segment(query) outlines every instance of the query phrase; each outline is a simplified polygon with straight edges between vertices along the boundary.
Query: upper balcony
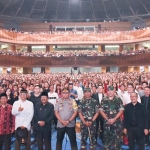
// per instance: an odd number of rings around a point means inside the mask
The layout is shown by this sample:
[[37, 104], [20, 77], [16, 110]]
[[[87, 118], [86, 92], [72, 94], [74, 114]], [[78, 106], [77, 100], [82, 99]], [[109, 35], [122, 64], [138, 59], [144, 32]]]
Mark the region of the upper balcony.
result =
[[48, 44], [54, 45], [77, 44], [98, 44], [96, 45], [103, 44], [119, 44], [132, 43], [136, 43], [150, 40], [150, 27], [139, 30], [123, 31], [113, 31], [98, 33], [83, 33], [79, 34], [75, 33], [62, 33], [64, 34], [58, 33], [51, 34], [47, 33], [33, 33], [25, 32], [23, 33], [19, 32], [15, 32], [2, 29], [0, 31], [0, 42], [2, 42], [14, 44], [18, 44], [37, 45], [50, 45]]

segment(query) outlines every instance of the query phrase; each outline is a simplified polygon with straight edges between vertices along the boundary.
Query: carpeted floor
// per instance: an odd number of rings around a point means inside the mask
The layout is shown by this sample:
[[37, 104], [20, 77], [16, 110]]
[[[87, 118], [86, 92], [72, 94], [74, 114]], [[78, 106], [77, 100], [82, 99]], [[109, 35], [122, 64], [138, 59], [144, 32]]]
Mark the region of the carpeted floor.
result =
[[[81, 136], [79, 132], [80, 132], [80, 119], [77, 119], [76, 122], [76, 139], [78, 147], [78, 150], [80, 150], [81, 140]], [[52, 138], [51, 140], [52, 150], [56, 150], [56, 137], [57, 133], [54, 129], [54, 126], [52, 126]], [[70, 145], [70, 143], [67, 135], [65, 135], [65, 137], [63, 141], [63, 149], [61, 150], [71, 150]], [[97, 149], [95, 150], [103, 150], [103, 145], [100, 139], [98, 139], [97, 144]], [[11, 150], [15, 150], [15, 138], [12, 138], [12, 141]], [[122, 150], [128, 150], [128, 146], [122, 144], [122, 147], [121, 145]], [[32, 150], [38, 150], [37, 144], [31, 146], [32, 148]], [[89, 144], [89, 138], [87, 141], [87, 150], [91, 149], [88, 147], [90, 147]], [[150, 146], [148, 147], [149, 146], [145, 147], [145, 150], [150, 150]], [[31, 134], [31, 141], [33, 141], [32, 131]], [[21, 149], [22, 150], [26, 149], [22, 146]], [[134, 149], [137, 150], [139, 149]]]
[[[70, 143], [67, 135], [66, 134], [63, 142], [63, 150], [71, 150], [70, 145]], [[52, 150], [56, 150], [56, 136], [57, 132], [55, 130], [52, 135], [52, 141], [51, 139], [52, 144], [51, 142], [52, 146]], [[78, 150], [80, 150], [80, 143], [81, 145], [80, 141], [81, 137], [80, 133], [77, 133], [77, 137], [76, 141], [77, 139]], [[103, 146], [100, 139], [98, 139], [97, 150], [103, 150]], [[13, 138], [12, 141], [12, 146], [11, 150], [15, 150], [14, 145], [15, 138]], [[38, 150], [36, 143], [35, 145], [32, 145], [32, 150]], [[122, 145], [122, 150], [128, 150], [128, 146]], [[87, 150], [89, 150], [89, 140], [87, 140]], [[150, 150], [150, 147], [146, 147], [145, 150]], [[21, 150], [24, 150], [24, 148], [22, 145]], [[34, 138], [31, 138], [31, 142], [33, 139]]]

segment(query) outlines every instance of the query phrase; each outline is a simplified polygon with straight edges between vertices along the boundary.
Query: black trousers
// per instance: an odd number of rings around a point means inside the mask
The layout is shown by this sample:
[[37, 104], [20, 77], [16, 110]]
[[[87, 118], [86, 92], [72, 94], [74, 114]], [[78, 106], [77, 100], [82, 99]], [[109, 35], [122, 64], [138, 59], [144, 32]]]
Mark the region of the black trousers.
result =
[[144, 143], [144, 129], [142, 130], [137, 127], [130, 127], [132, 128], [128, 129], [128, 136], [129, 146], [129, 150], [134, 150], [135, 148], [134, 149], [135, 143], [135, 139], [138, 145], [138, 149], [141, 150], [145, 150]]
[[3, 134], [5, 135], [0, 135], [0, 150], [2, 150], [4, 144], [5, 150], [10, 150], [11, 148], [11, 134]]
[[[97, 141], [97, 137], [99, 137], [102, 141], [103, 143], [104, 131], [104, 119], [100, 114], [96, 120], [96, 133], [95, 137]], [[100, 131], [101, 131], [101, 132], [100, 133]]]
[[76, 138], [75, 127], [64, 127], [62, 128], [57, 128], [57, 139], [56, 150], [62, 150], [62, 142], [64, 138], [65, 133], [67, 133], [68, 136], [70, 141], [71, 147], [72, 150], [77, 150], [77, 145]]
[[37, 134], [38, 148], [38, 150], [44, 150], [43, 147], [44, 145], [45, 149], [46, 150], [51, 150], [51, 131], [38, 131]]

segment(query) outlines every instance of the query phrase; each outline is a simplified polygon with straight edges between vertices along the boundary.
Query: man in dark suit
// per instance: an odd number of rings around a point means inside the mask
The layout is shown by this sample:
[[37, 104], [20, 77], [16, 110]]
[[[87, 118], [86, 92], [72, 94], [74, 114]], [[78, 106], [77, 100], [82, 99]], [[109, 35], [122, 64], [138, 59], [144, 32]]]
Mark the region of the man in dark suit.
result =
[[124, 134], [128, 134], [129, 146], [129, 150], [134, 150], [135, 143], [135, 139], [138, 145], [138, 149], [140, 150], [144, 150], [144, 136], [148, 134], [148, 123], [147, 114], [145, 106], [137, 101], [138, 97], [137, 93], [133, 92], [130, 95], [131, 103], [127, 104], [125, 107], [124, 115], [123, 130]]
[[[103, 143], [103, 132], [104, 120], [102, 116], [100, 114], [96, 120], [96, 140], [98, 136], [99, 136], [99, 137], [102, 141]], [[101, 104], [101, 100], [102, 100], [104, 96], [103, 91], [103, 86], [101, 85], [99, 85], [97, 89], [97, 93], [93, 94], [92, 97], [93, 98], [97, 100], [99, 104], [100, 106]], [[98, 132], [101, 131], [101, 133]]]
[[[141, 103], [145, 105], [148, 117], [148, 127], [150, 130], [150, 87], [146, 86], [144, 89], [144, 95], [141, 99]], [[150, 134], [149, 134], [145, 136], [145, 145], [150, 145], [150, 141], [149, 138]]]
[[54, 116], [54, 108], [53, 104], [49, 103], [48, 100], [48, 93], [46, 92], [42, 92], [41, 95], [41, 102], [36, 104], [35, 108], [34, 117], [34, 126], [33, 126], [37, 132], [38, 148], [38, 150], [43, 150], [43, 147], [44, 145], [46, 150], [51, 150], [51, 121], [53, 120]]

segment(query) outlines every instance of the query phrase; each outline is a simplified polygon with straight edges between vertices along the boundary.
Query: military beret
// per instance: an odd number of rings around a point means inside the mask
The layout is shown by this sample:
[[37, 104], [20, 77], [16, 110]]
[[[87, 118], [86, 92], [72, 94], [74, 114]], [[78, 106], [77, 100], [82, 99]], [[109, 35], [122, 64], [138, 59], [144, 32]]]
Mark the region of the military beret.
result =
[[84, 88], [84, 92], [88, 92], [86, 91], [91, 92], [91, 89], [89, 88]]
[[114, 89], [114, 87], [112, 86], [108, 86], [107, 89], [109, 91], [113, 91]]
[[48, 93], [44, 91], [41, 93], [41, 96], [47, 96], [48, 98]]

